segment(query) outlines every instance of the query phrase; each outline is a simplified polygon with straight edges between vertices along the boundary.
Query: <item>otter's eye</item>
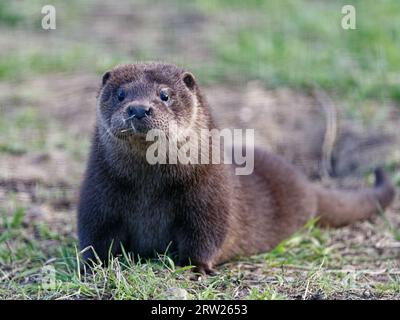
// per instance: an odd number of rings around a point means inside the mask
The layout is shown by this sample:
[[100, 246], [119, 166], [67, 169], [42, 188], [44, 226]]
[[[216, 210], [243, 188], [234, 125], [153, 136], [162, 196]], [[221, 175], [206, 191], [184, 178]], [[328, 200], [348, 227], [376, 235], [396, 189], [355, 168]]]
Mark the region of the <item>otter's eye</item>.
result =
[[166, 89], [162, 89], [160, 92], [160, 99], [165, 102], [167, 102], [169, 100], [169, 96], [167, 91]]
[[119, 89], [118, 89], [117, 93], [117, 97], [120, 102], [124, 100], [126, 96], [126, 95], [125, 91], [121, 88]]

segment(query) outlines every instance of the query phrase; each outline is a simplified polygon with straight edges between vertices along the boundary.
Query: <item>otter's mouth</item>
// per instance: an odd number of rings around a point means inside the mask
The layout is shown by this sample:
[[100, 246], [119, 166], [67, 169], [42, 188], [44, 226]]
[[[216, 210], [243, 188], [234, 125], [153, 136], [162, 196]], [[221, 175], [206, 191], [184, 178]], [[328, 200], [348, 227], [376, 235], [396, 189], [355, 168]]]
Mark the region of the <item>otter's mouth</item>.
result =
[[133, 119], [127, 119], [124, 121], [124, 125], [117, 128], [114, 128], [114, 134], [117, 138], [124, 139], [134, 136], [137, 137], [145, 137], [148, 132], [155, 127], [153, 125], [148, 119], [137, 119], [131, 118]]

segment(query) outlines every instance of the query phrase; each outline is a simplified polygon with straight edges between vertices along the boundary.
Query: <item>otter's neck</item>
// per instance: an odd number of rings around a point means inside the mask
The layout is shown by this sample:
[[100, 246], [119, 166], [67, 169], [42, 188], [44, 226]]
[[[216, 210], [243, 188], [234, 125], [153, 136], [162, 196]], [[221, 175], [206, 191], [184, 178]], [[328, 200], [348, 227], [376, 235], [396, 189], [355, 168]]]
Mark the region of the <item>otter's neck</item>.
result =
[[146, 148], [154, 142], [147, 142], [142, 139], [130, 141], [126, 141], [118, 139], [108, 134], [100, 127], [96, 127], [93, 146], [92, 152], [96, 153], [96, 157], [104, 164], [109, 175], [126, 183], [135, 183], [147, 181], [150, 179], [155, 180], [156, 184], [170, 184], [176, 182], [187, 182], [200, 175], [206, 175], [211, 169], [211, 165], [195, 164], [184, 164], [180, 163], [172, 164], [150, 164], [146, 158]]

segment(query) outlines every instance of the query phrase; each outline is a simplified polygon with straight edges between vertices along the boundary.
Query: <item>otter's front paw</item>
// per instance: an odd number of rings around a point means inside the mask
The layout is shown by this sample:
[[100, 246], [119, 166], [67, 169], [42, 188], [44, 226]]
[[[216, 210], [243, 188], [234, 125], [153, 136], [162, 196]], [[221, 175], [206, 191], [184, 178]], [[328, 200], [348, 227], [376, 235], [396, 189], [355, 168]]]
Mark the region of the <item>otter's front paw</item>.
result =
[[195, 266], [192, 270], [194, 274], [194, 276], [198, 276], [196, 280], [198, 280], [198, 277], [205, 276], [205, 275], [214, 276], [217, 274], [216, 270], [211, 267], [213, 266], [209, 263], [194, 263], [194, 267]]

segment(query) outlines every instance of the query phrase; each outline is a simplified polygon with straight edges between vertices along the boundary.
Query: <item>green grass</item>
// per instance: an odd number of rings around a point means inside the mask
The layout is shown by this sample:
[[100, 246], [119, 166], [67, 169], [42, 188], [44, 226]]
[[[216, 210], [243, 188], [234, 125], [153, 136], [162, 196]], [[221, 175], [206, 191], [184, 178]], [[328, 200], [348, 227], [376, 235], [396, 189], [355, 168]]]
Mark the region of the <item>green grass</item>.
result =
[[95, 49], [89, 46], [80, 44], [59, 48], [53, 50], [49, 50], [44, 53], [40, 49], [26, 50], [17, 54], [10, 53], [0, 56], [0, 79], [11, 81], [20, 80], [28, 77], [32, 77], [38, 74], [47, 74], [61, 72], [101, 72], [123, 61], [128, 61], [126, 57], [112, 56], [106, 53], [99, 54]]
[[0, 2], [0, 24], [4, 25], [15, 26], [22, 18], [15, 9], [11, 8], [10, 9], [9, 3], [5, 2], [1, 1], [3, 2]]
[[[69, 36], [77, 32], [75, 28], [80, 29], [84, 28], [87, 22], [84, 18], [89, 7], [76, 0], [66, 2], [58, 0], [52, 2], [56, 9], [57, 30], [48, 31], [41, 29], [41, 20], [43, 16], [41, 7], [50, 4], [44, 0], [22, 1], [5, 1], [0, 4], [0, 23], [8, 27], [10, 32], [17, 30], [25, 32], [27, 36], [16, 40], [13, 38], [9, 41], [17, 45], [17, 50], [7, 50], [7, 46], [0, 54], [0, 80], [7, 81], [17, 81], [39, 75], [61, 72], [102, 72], [110, 67], [128, 59], [118, 54], [110, 55], [109, 53], [93, 44], [82, 41], [71, 40]], [[87, 2], [93, 8], [95, 1]], [[44, 39], [44, 43], [40, 42]]]
[[[27, 237], [26, 228], [21, 224], [25, 213], [19, 207], [15, 212], [13, 217], [3, 217], [3, 222], [1, 227], [2, 233], [0, 240], [0, 262], [2, 272], [0, 286], [0, 298], [29, 299], [74, 298], [84, 299], [89, 298], [103, 299], [107, 298], [124, 299], [163, 299], [173, 297], [178, 288], [185, 289], [189, 298], [206, 299], [229, 298], [229, 290], [223, 294], [220, 289], [229, 283], [229, 279], [225, 277], [209, 279], [203, 282], [191, 281], [186, 268], [178, 268], [166, 257], [161, 256], [159, 261], [145, 263], [141, 262], [133, 263], [127, 257], [111, 258], [107, 269], [97, 265], [92, 276], [82, 277], [77, 270], [77, 252], [74, 248], [75, 239], [58, 236], [56, 232], [51, 231], [49, 225], [37, 224], [29, 227], [36, 230], [34, 237]], [[50, 290], [44, 290], [41, 281], [43, 266], [52, 266], [56, 271], [55, 287]], [[46, 243], [57, 241], [61, 246], [53, 246], [49, 248]], [[51, 263], [46, 263], [51, 257]]]
[[44, 149], [47, 141], [47, 128], [46, 123], [39, 116], [37, 110], [33, 107], [23, 107], [18, 109], [11, 113], [5, 113], [0, 105], [0, 112], [2, 115], [0, 119], [0, 152], [20, 155], [30, 151], [35, 151]]
[[260, 79], [270, 86], [287, 86], [302, 90], [318, 87], [343, 95], [348, 98], [357, 99], [373, 98], [378, 100], [389, 99], [400, 101], [400, 79], [398, 75], [400, 68], [400, 1], [351, 1], [356, 8], [357, 30], [342, 30], [341, 25], [341, 8], [345, 1], [330, 1], [320, 2], [304, 0], [300, 1], [219, 1], [197, 0], [205, 12], [211, 11], [218, 16], [233, 14], [240, 22], [244, 16], [246, 23], [236, 25], [222, 25], [215, 33], [216, 64], [219, 75], [225, 79], [237, 79], [241, 82], [247, 78]]
[[58, 20], [70, 19], [78, 14], [83, 15], [86, 13], [85, 8], [78, 0], [70, 0], [66, 5], [65, 1], [59, 0], [54, 0], [50, 3], [45, 0], [20, 0], [16, 1], [10, 0], [2, 0], [0, 3], [0, 25], [17, 28], [22, 27], [32, 29], [41, 26], [41, 22], [43, 15], [41, 12], [42, 7], [46, 5], [53, 5], [56, 9], [56, 16]]
[[[192, 279], [191, 267], [177, 267], [168, 256], [160, 255], [158, 259], [151, 261], [138, 261], [134, 264], [127, 254], [117, 257], [111, 257], [107, 268], [97, 264], [91, 275], [82, 276], [78, 271], [79, 254], [76, 248], [76, 239], [41, 221], [28, 223], [25, 209], [17, 206], [12, 215], [3, 213], [0, 229], [1, 233], [0, 242], [0, 299], [174, 299], [178, 298], [195, 299], [294, 299], [333, 297], [354, 292], [359, 293], [369, 287], [375, 295], [395, 295], [399, 293], [399, 279], [395, 277], [391, 281], [385, 282], [373, 281], [361, 273], [349, 274], [340, 270], [340, 252], [327, 244], [328, 232], [323, 232], [311, 221], [291, 238], [284, 241], [271, 252], [230, 263], [219, 268], [220, 274], [216, 276], [208, 276], [196, 281]], [[49, 288], [43, 286], [44, 270], [50, 267], [55, 271], [53, 286]], [[262, 275], [258, 275], [246, 270], [246, 266], [258, 266], [265, 269]], [[325, 272], [333, 268], [334, 272]], [[341, 264], [348, 262], [342, 259]]]
[[[262, 80], [267, 86], [274, 87], [285, 86], [306, 91], [316, 86], [335, 93], [342, 97], [360, 102], [370, 98], [382, 101], [388, 100], [400, 101], [400, 56], [400, 2], [396, 0], [375, 1], [371, 0], [356, 0], [351, 2], [356, 8], [357, 30], [342, 30], [341, 25], [341, 6], [348, 3], [343, 0], [319, 2], [307, 0], [265, 1], [258, 0], [246, 1], [225, 1], [198, 0], [191, 4], [177, 0], [175, 4], [181, 10], [195, 9], [208, 17], [208, 23], [211, 30], [203, 45], [212, 48], [207, 62], [200, 63], [193, 56], [180, 52], [174, 60], [181, 60], [194, 69], [204, 82], [215, 83], [220, 81], [241, 83], [253, 79]], [[137, 51], [133, 57], [114, 50], [112, 54], [103, 48], [94, 46], [90, 39], [84, 44], [69, 39], [67, 31], [74, 32], [77, 25], [84, 28], [88, 12], [94, 8], [94, 3], [90, 2], [84, 6], [74, 2], [67, 6], [56, 2], [63, 30], [57, 36], [58, 40], [65, 39], [67, 44], [59, 46], [60, 50], [44, 48], [31, 52], [25, 48], [19, 54], [11, 53], [0, 55], [0, 78], [5, 79], [33, 73], [83, 70], [101, 72], [116, 63], [141, 59], [162, 59], [171, 55], [171, 49], [164, 47], [165, 56], [157, 57], [142, 44], [135, 44]], [[32, 10], [43, 4], [39, 0], [30, 5], [23, 1], [19, 7], [1, 5], [0, 10], [0, 22], [14, 21], [17, 13], [22, 11], [20, 20], [32, 21]], [[31, 30], [38, 22], [27, 23]], [[153, 48], [161, 45], [158, 43], [152, 43]]]
[[[44, 116], [36, 107], [30, 106], [24, 104], [13, 110], [8, 110], [0, 105], [0, 139], [0, 154], [6, 154], [20, 156], [36, 152], [44, 152], [44, 154], [50, 154], [55, 150], [59, 149], [63, 150], [75, 160], [81, 162], [85, 159], [90, 142], [90, 138], [83, 138], [77, 139], [60, 129], [54, 121], [45, 121]], [[34, 93], [28, 90], [25, 92], [19, 93], [13, 98], [18, 99], [27, 99], [34, 96]]]

